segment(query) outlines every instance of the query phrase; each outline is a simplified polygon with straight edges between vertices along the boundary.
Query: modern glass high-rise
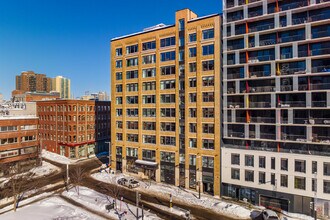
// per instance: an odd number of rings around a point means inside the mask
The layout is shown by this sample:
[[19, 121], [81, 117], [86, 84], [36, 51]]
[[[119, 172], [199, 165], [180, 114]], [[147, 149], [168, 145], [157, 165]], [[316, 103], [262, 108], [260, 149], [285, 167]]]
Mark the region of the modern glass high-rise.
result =
[[246, 199], [251, 203], [299, 213], [311, 214], [310, 203], [317, 197], [316, 205], [319, 211], [318, 215], [330, 216], [329, 208], [330, 192], [330, 43], [330, 2], [325, 0], [225, 0], [223, 12], [223, 123], [222, 168], [222, 195], [237, 198], [241, 200]]
[[188, 9], [176, 11], [175, 25], [158, 25], [154, 27], [145, 29], [141, 32], [116, 38], [111, 40], [112, 114], [112, 168], [138, 176], [150, 178], [160, 182], [164, 182], [178, 186], [195, 189], [219, 196], [220, 192], [220, 32], [220, 16], [216, 14], [200, 17]]

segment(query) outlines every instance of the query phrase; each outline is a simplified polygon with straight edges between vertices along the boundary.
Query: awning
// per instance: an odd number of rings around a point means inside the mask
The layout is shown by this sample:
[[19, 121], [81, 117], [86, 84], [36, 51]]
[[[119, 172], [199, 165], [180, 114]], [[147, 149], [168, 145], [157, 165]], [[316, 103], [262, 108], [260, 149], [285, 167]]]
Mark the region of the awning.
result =
[[136, 166], [143, 168], [156, 169], [158, 167], [158, 163], [144, 160], [136, 160], [135, 162]]

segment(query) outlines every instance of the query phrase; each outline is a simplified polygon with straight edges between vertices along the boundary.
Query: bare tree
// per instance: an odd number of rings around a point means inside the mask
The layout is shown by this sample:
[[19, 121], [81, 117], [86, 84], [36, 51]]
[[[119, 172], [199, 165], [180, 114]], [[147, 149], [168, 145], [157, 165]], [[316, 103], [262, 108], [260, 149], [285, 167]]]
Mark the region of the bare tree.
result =
[[120, 197], [122, 188], [119, 184], [116, 183], [116, 177], [114, 176], [109, 184], [101, 182], [99, 183], [99, 187], [102, 191], [103, 194], [106, 195], [106, 199], [110, 202], [109, 203], [113, 202], [110, 199], [109, 194], [115, 199], [115, 203], [117, 203], [117, 199]]
[[0, 184], [0, 197], [4, 198], [8, 198], [12, 197], [13, 199], [13, 210], [16, 211], [18, 207], [19, 202], [24, 198], [24, 194], [29, 191], [38, 189], [40, 185], [40, 183], [39, 179], [34, 179], [35, 175], [36, 174], [32, 172], [32, 170], [29, 171], [24, 173], [20, 173], [21, 171], [20, 166], [16, 163], [9, 163], [5, 164], [1, 164], [0, 166], [0, 170], [4, 170], [5, 180], [1, 183]]
[[85, 170], [84, 168], [83, 168], [79, 165], [80, 166], [76, 166], [72, 171], [70, 177], [71, 175], [72, 184], [73, 184], [78, 195], [79, 197], [79, 186], [81, 186], [84, 178], [85, 178], [86, 175]]

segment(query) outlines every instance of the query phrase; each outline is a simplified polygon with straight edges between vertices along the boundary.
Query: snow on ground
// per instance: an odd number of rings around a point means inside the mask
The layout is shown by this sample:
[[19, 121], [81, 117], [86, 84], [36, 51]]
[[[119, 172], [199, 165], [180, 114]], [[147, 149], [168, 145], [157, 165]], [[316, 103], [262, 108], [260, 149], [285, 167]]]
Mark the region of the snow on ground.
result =
[[47, 151], [43, 149], [42, 152], [42, 157], [52, 161], [57, 162], [63, 164], [69, 164], [74, 163], [78, 160], [72, 160], [64, 156], [51, 152]]
[[290, 213], [283, 211], [283, 215], [284, 214], [281, 219], [286, 220], [284, 219], [289, 220], [295, 220], [299, 219], [306, 220], [314, 220], [314, 218], [313, 217], [302, 214], [294, 213]]
[[[234, 204], [222, 201], [222, 200], [211, 197], [212, 196], [201, 195], [201, 199], [198, 199], [198, 194], [193, 191], [185, 189], [181, 189], [177, 187], [165, 184], [152, 182], [150, 186], [150, 182], [144, 182], [140, 181], [140, 187], [136, 190], [146, 193], [152, 192], [158, 194], [160, 193], [164, 196], [168, 196], [172, 193], [173, 198], [185, 203], [204, 207], [205, 208], [211, 209], [219, 213], [245, 219], [250, 218], [251, 209], [250, 210], [239, 205]], [[117, 175], [111, 174], [106, 173], [108, 172], [101, 172], [93, 174], [92, 173], [92, 177], [100, 181], [111, 183], [116, 183], [116, 180], [120, 177], [124, 175], [122, 174]]]
[[[79, 186], [79, 196], [78, 191], [75, 187], [71, 188], [68, 192], [63, 192], [62, 195], [67, 197], [75, 201], [96, 211], [102, 212], [110, 217], [117, 219], [119, 215], [112, 209], [109, 213], [104, 207], [112, 202], [113, 202], [114, 198], [104, 195], [93, 190], [85, 187]], [[137, 219], [131, 212], [132, 211], [136, 215], [136, 206], [131, 205], [124, 202], [117, 201], [117, 208], [120, 214], [126, 210], [127, 214], [123, 216], [123, 219]], [[161, 219], [150, 212], [144, 211], [144, 220], [156, 220]], [[141, 208], [139, 212], [141, 215]]]
[[57, 197], [51, 197], [42, 200], [36, 203], [28, 205], [24, 207], [20, 208], [15, 212], [12, 211], [1, 215], [1, 220], [8, 220], [27, 219], [40, 220], [59, 219], [82, 220], [91, 220], [102, 219], [97, 216], [82, 209], [72, 205], [68, 203], [62, 199]]

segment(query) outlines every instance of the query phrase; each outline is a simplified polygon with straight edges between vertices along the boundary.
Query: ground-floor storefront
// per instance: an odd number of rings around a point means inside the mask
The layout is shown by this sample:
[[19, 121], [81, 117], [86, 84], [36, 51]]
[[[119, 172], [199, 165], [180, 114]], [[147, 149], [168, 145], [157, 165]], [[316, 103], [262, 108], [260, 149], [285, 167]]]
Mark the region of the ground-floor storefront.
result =
[[85, 143], [83, 144], [70, 144], [66, 145], [64, 144], [60, 144], [59, 148], [60, 152], [59, 150], [60, 155], [65, 156], [71, 159], [77, 159], [89, 157], [93, 155], [95, 155], [95, 149], [96, 143]]
[[[254, 205], [262, 206], [268, 208], [278, 210], [283, 210], [288, 212], [297, 213], [301, 213], [307, 215], [313, 216], [313, 212], [310, 208], [310, 204], [316, 199], [309, 197], [284, 193], [279, 192], [246, 187], [237, 185], [222, 183], [221, 187], [222, 191], [222, 196], [230, 197], [239, 200], [248, 202]], [[319, 216], [330, 216], [330, 200], [327, 201], [323, 200], [316, 200], [316, 209]]]

